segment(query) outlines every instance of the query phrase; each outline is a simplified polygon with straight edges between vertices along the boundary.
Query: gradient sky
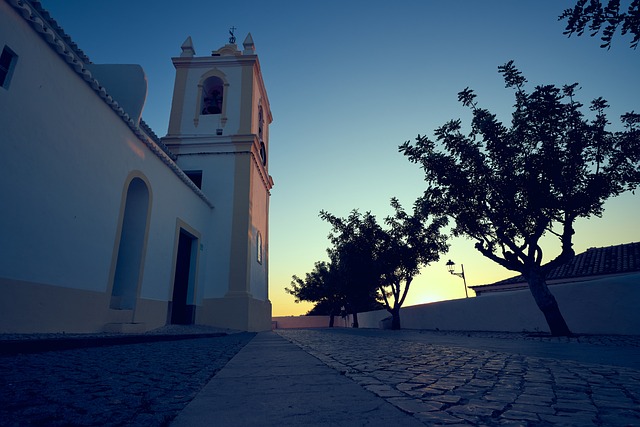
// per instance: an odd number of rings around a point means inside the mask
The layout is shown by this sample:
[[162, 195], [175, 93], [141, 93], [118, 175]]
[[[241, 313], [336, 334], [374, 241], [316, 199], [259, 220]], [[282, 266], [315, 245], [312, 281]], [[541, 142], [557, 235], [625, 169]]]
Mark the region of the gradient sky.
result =
[[[270, 294], [274, 315], [304, 314], [312, 304], [297, 304], [284, 291], [294, 273], [301, 276], [312, 269], [315, 261], [326, 259], [330, 227], [317, 216], [321, 209], [345, 217], [353, 208], [374, 213], [380, 220], [390, 213], [389, 199], [395, 195], [408, 209], [424, 188], [423, 173], [398, 153], [397, 146], [419, 134], [432, 135], [434, 129], [451, 119], [460, 118], [468, 125], [471, 113], [457, 102], [457, 93], [468, 86], [476, 91], [478, 103], [508, 122], [514, 101], [512, 90], [506, 89], [496, 67], [512, 59], [528, 80], [528, 89], [540, 84], [581, 84], [578, 99], [586, 104], [599, 95], [608, 100], [611, 129], [619, 129], [619, 115], [631, 110], [640, 111], [640, 50], [629, 49], [629, 38], [617, 36], [610, 51], [599, 49], [599, 38], [564, 37], [558, 15], [576, 2], [565, 0], [486, 0], [432, 1], [328, 0], [218, 1], [42, 0], [43, 5], [94, 63], [139, 63], [148, 75], [149, 93], [142, 117], [160, 137], [166, 135], [175, 73], [170, 57], [179, 56], [181, 43], [191, 35], [197, 56], [205, 56], [228, 42], [228, 27], [235, 26], [239, 46], [250, 31], [255, 42], [274, 117], [270, 130], [270, 172], [275, 182], [271, 197], [270, 226]], [[470, 240], [456, 239], [440, 262], [427, 266], [413, 284], [405, 305], [464, 297], [463, 280], [448, 274], [444, 263], [450, 258], [464, 264], [468, 285], [486, 284], [516, 275], [479, 255]], [[575, 248], [578, 253], [588, 248], [640, 241], [640, 195], [626, 194], [607, 203], [603, 219], [580, 220], [576, 225]], [[557, 246], [551, 242], [544, 247], [547, 261], [557, 253]]]

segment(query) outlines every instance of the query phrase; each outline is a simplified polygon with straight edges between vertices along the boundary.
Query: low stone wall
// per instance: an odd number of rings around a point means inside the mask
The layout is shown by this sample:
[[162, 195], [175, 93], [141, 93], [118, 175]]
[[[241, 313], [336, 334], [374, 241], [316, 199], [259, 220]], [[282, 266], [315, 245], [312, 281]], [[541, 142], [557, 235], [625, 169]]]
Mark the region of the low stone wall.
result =
[[[281, 317], [272, 317], [272, 329], [285, 329], [308, 328], [320, 328], [329, 327], [330, 317], [328, 316], [281, 316]], [[351, 327], [351, 317], [343, 318], [339, 316], [335, 316], [334, 321], [334, 327]]]
[[[446, 301], [406, 307], [401, 309], [401, 324], [403, 329], [489, 331], [508, 332], [549, 332], [548, 327], [543, 315], [537, 307], [529, 290], [524, 290], [486, 294], [479, 297]], [[553, 285], [549, 288], [558, 301], [562, 313], [572, 332], [586, 334], [640, 335], [640, 273], [635, 273], [571, 283]], [[329, 327], [329, 316], [273, 317], [272, 327], [281, 329], [294, 328], [314, 328]], [[358, 314], [359, 325], [363, 328], [380, 328], [382, 320], [390, 316], [386, 309]], [[335, 321], [334, 327], [350, 327], [352, 322], [351, 316], [345, 319], [338, 316]]]
[[[401, 324], [403, 329], [501, 331], [515, 332], [530, 331], [548, 332], [548, 327], [543, 315], [536, 305], [530, 292], [526, 290], [486, 294], [479, 297], [439, 302], [401, 308]], [[640, 335], [640, 274], [636, 273], [573, 283], [552, 285], [550, 288], [557, 300], [561, 311], [572, 332], [587, 334], [603, 334]], [[379, 328], [381, 320], [390, 316], [386, 310], [358, 314], [360, 327], [369, 328]]]

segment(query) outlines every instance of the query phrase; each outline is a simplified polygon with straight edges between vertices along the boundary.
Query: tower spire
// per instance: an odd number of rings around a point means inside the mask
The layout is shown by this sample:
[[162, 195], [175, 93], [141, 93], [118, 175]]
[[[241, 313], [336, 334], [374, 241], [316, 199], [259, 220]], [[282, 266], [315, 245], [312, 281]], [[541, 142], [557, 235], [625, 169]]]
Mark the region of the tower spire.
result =
[[183, 57], [192, 57], [195, 55], [195, 51], [191, 37], [192, 36], [188, 36], [184, 43], [181, 46], [181, 48], [182, 52], [180, 56]]
[[251, 33], [248, 33], [248, 34], [243, 43], [244, 50], [243, 53], [244, 55], [255, 54], [255, 45], [252, 38]]

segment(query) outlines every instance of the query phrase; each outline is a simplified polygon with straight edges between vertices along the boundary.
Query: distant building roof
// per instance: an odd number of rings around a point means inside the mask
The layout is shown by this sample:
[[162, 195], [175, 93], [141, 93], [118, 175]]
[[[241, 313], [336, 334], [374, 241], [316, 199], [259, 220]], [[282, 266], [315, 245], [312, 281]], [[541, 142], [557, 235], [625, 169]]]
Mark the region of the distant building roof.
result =
[[[626, 244], [597, 248], [590, 248], [586, 251], [577, 255], [568, 263], [555, 268], [548, 274], [546, 279], [549, 284], [565, 283], [582, 278], [636, 272], [640, 272], [640, 241]], [[478, 296], [484, 293], [507, 291], [519, 289], [526, 287], [526, 281], [522, 275], [485, 285], [470, 286]]]

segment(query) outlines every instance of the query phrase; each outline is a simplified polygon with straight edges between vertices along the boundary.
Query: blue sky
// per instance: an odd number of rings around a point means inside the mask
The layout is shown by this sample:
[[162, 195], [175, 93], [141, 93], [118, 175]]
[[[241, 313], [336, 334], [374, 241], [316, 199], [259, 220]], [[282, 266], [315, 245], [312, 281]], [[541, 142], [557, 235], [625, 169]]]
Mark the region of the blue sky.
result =
[[[175, 72], [170, 58], [179, 55], [182, 42], [191, 35], [198, 56], [205, 56], [228, 42], [228, 27], [235, 26], [239, 45], [250, 31], [255, 42], [274, 117], [270, 130], [270, 173], [275, 181], [271, 199], [270, 256], [270, 293], [274, 315], [302, 314], [311, 307], [307, 304], [293, 304], [293, 298], [283, 292], [293, 274], [302, 275], [311, 270], [315, 261], [326, 258], [328, 226], [317, 217], [321, 208], [344, 217], [354, 208], [375, 213], [380, 219], [390, 213], [389, 200], [394, 195], [408, 208], [424, 188], [421, 171], [398, 153], [397, 146], [419, 134], [428, 134], [450, 119], [460, 118], [467, 124], [471, 114], [457, 102], [457, 93], [468, 86], [476, 91], [478, 103], [508, 122], [514, 99], [497, 72], [497, 67], [512, 59], [529, 81], [529, 89], [538, 84], [580, 84], [579, 99], [585, 104], [600, 95], [609, 101], [612, 129], [619, 125], [619, 115], [630, 110], [640, 111], [640, 52], [628, 48], [629, 38], [616, 37], [610, 51], [599, 49], [599, 39], [566, 37], [557, 16], [574, 1], [559, 0], [363, 1], [359, 0], [210, 2], [206, 1], [42, 0], [43, 5], [94, 63], [140, 63], [148, 76], [149, 93], [142, 117], [160, 137], [166, 135]], [[447, 273], [444, 265], [449, 258], [464, 264], [468, 285], [485, 284], [514, 275], [480, 256], [473, 248], [473, 242], [458, 238], [440, 262], [425, 268], [410, 290], [408, 304], [464, 297], [463, 282]], [[640, 240], [640, 228], [635, 213], [640, 209], [640, 196], [628, 194], [608, 202], [603, 218], [577, 222], [574, 242], [576, 251]], [[545, 248], [549, 258], [556, 249], [551, 241]]]

